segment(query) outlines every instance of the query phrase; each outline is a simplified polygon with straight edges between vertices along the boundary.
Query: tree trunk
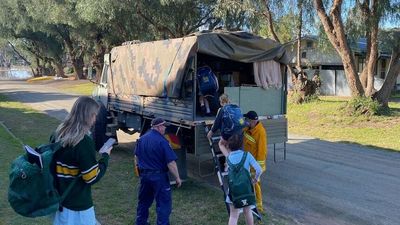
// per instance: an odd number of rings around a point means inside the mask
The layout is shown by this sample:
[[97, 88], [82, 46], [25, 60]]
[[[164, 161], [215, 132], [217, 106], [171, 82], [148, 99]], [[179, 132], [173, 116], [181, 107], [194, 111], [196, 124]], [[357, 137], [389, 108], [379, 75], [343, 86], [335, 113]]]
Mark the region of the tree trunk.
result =
[[341, 10], [342, 0], [335, 0], [332, 6], [330, 13], [330, 18], [326, 13], [322, 0], [314, 0], [314, 4], [320, 19], [328, 38], [340, 56], [342, 60], [347, 81], [353, 97], [356, 96], [364, 96], [364, 90], [361, 83], [357, 73], [352, 53], [348, 45], [341, 17]]
[[55, 66], [56, 76], [59, 77], [65, 78], [67, 77], [64, 72], [64, 65], [61, 57], [57, 55], [57, 56], [51, 58], [51, 60]]
[[367, 25], [369, 29], [367, 32], [367, 47], [366, 64], [360, 77], [362, 84], [365, 89], [365, 96], [372, 96], [374, 88], [374, 79], [376, 66], [378, 55], [378, 32], [380, 17], [378, 11], [378, 1], [365, 1], [360, 7], [364, 13], [366, 20]]
[[95, 48], [95, 53], [93, 56], [92, 60], [92, 64], [95, 68], [96, 73], [96, 77], [95, 79], [98, 83], [100, 80], [100, 78], [104, 62], [104, 54], [106, 53], [107, 49], [107, 47], [105, 46], [101, 35], [98, 35]]
[[302, 71], [301, 62], [301, 44], [302, 26], [302, 2], [303, 2], [302, 0], [298, 0], [298, 2], [297, 6], [299, 11], [297, 29], [297, 58], [296, 67], [299, 72]]
[[36, 68], [34, 69], [33, 74], [34, 77], [38, 77], [42, 76], [40, 69], [41, 67], [40, 63], [40, 59], [37, 57], [35, 57], [36, 64]]
[[75, 78], [78, 80], [82, 79], [86, 79], [86, 78], [83, 73], [83, 69], [84, 63], [83, 58], [84, 57], [80, 56], [76, 58], [72, 58], [72, 56], [71, 55], [72, 64], [73, 70], [74, 68]]
[[388, 102], [391, 92], [392, 91], [395, 84], [398, 76], [400, 72], [400, 45], [397, 46], [397, 47], [392, 50], [391, 60], [389, 65], [389, 69], [386, 75], [386, 78], [383, 85], [380, 90], [376, 93], [375, 97], [377, 101], [383, 105], [383, 106], [388, 107]]
[[265, 0], [266, 12], [262, 14], [267, 18], [267, 23], [271, 33], [272, 33], [273, 37], [273, 39], [279, 43], [281, 43], [280, 40], [277, 35], [274, 28], [273, 24], [273, 20], [271, 11], [269, 5], [269, 0]]
[[80, 52], [79, 54], [77, 49], [75, 49], [73, 45], [73, 41], [71, 40], [70, 33], [67, 27], [63, 26], [58, 26], [60, 27], [57, 27], [58, 32], [63, 39], [64, 43], [70, 57], [73, 69], [74, 69], [75, 77], [77, 80], [81, 79], [85, 79], [84, 75], [83, 74], [83, 67], [84, 65], [83, 60], [83, 56], [81, 56]]
[[366, 65], [368, 61], [369, 63], [369, 59], [371, 51], [371, 32], [369, 31], [368, 30], [366, 35], [367, 39], [367, 50], [365, 60], [365, 65], [362, 70], [359, 76], [360, 78], [361, 83], [364, 89], [368, 88], [367, 87], [368, 79], [368, 72], [367, 67]]
[[378, 55], [378, 25], [377, 23], [371, 31], [371, 51], [369, 57], [368, 63], [366, 63], [367, 71], [367, 85], [365, 91], [365, 95], [370, 97], [373, 93], [374, 83], [374, 78], [376, 66]]
[[31, 61], [30, 63], [24, 56], [21, 56], [23, 55], [19, 53], [13, 44], [9, 41], [7, 41], [9, 45], [18, 56], [29, 65], [31, 65]]
[[63, 66], [62, 62], [58, 62], [54, 61], [56, 73], [57, 75], [57, 77], [66, 78], [63, 68]]

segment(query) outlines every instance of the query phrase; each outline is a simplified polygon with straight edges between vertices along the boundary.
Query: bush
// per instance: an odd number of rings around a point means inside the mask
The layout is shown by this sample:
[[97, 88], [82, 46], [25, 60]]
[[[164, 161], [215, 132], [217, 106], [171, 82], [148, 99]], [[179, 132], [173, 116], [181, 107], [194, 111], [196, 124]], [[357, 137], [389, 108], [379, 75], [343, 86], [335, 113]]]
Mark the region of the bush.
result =
[[302, 91], [298, 91], [294, 90], [289, 93], [289, 102], [293, 104], [297, 104], [308, 103], [310, 102], [319, 100], [318, 96], [317, 94], [313, 94], [308, 96], [305, 96], [305, 93]]
[[306, 96], [304, 101], [307, 103], [315, 101], [318, 101], [319, 99], [318, 94], [311, 94], [313, 95]]
[[299, 104], [303, 103], [304, 99], [304, 98], [303, 94], [297, 91], [291, 91], [289, 94], [289, 102], [293, 104]]
[[349, 115], [358, 116], [363, 115], [367, 116], [378, 115], [380, 111], [381, 107], [381, 105], [375, 100], [369, 97], [355, 97], [357, 98], [353, 98], [348, 102], [347, 102], [345, 107], [346, 111]]

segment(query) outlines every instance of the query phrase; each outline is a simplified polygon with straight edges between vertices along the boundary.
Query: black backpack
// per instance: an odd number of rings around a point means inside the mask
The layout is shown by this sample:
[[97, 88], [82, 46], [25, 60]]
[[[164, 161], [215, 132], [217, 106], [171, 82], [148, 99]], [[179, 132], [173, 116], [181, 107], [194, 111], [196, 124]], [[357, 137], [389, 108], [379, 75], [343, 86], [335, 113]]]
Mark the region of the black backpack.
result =
[[235, 208], [242, 208], [246, 206], [255, 205], [255, 196], [250, 174], [249, 171], [244, 168], [244, 163], [247, 157], [248, 152], [244, 152], [241, 161], [237, 164], [232, 164], [227, 157], [227, 162], [229, 167], [228, 170], [228, 176], [229, 196]]

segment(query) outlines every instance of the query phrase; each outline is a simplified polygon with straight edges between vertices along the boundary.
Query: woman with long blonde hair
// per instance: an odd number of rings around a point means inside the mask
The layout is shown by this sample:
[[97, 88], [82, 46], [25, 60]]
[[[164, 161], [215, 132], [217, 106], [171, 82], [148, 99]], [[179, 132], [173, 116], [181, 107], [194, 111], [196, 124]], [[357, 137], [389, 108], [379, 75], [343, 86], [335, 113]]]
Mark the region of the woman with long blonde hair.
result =
[[99, 181], [105, 173], [108, 163], [109, 157], [112, 147], [101, 153], [102, 157], [98, 162], [96, 158], [95, 144], [90, 136], [90, 129], [96, 121], [96, 116], [99, 109], [98, 103], [90, 97], [79, 97], [74, 104], [69, 115], [66, 118], [58, 127], [55, 132], [54, 140], [60, 143], [62, 149], [56, 152], [54, 157], [56, 166], [56, 184], [61, 196], [76, 178], [78, 180], [74, 183], [69, 193], [65, 199], [61, 204], [60, 210], [56, 212], [53, 225], [93, 225], [98, 224], [95, 215], [91, 193], [91, 185]]

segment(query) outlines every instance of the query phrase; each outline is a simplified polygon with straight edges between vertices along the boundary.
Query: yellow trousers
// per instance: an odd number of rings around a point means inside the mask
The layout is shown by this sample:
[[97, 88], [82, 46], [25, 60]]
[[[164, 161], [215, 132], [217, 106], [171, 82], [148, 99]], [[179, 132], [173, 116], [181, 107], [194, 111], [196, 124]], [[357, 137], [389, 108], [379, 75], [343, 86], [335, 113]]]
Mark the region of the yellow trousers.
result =
[[259, 180], [258, 182], [254, 184], [255, 193], [256, 201], [256, 205], [257, 209], [259, 212], [263, 212], [264, 211], [263, 209], [262, 194], [261, 187], [261, 183]]

